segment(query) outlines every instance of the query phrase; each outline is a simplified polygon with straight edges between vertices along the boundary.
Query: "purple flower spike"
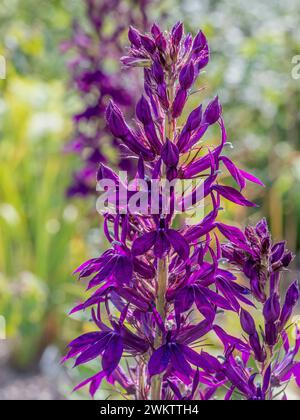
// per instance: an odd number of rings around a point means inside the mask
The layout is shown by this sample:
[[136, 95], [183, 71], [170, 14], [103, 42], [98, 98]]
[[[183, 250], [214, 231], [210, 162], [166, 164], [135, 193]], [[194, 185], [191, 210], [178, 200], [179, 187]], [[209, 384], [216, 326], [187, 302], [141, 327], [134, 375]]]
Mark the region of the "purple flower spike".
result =
[[[287, 333], [289, 320], [299, 299], [299, 289], [296, 281], [289, 287], [283, 305], [280, 292], [282, 278], [293, 258], [284, 241], [274, 244], [265, 219], [243, 229], [221, 221], [219, 217], [223, 199], [240, 206], [257, 207], [246, 197], [247, 182], [263, 185], [258, 178], [239, 168], [227, 154], [227, 135], [218, 96], [204, 110], [201, 104], [191, 112], [187, 107], [188, 95], [200, 72], [209, 61], [209, 47], [203, 33], [185, 35], [183, 24], [179, 22], [168, 32], [163, 32], [158, 25], [152, 25], [150, 33], [141, 33], [131, 27], [128, 34], [131, 46], [122, 61], [128, 67], [143, 67], [145, 93], [137, 102], [132, 129], [116, 101], [110, 101], [107, 110], [107, 122], [112, 134], [120, 140], [129, 161], [134, 160], [137, 168], [133, 182], [122, 181], [104, 162], [98, 164], [97, 181], [107, 179], [114, 183], [113, 193], [108, 192], [108, 199], [116, 195], [117, 206], [112, 213], [105, 207], [103, 229], [110, 246], [103, 254], [82, 264], [76, 271], [80, 280], [87, 283], [87, 299], [75, 307], [72, 312], [91, 311], [92, 332], [83, 335], [71, 342], [65, 360], [74, 359], [77, 366], [100, 358], [101, 370], [78, 386], [90, 385], [90, 392], [93, 396], [104, 378], [111, 385], [121, 387], [125, 397], [147, 400], [167, 400], [212, 399], [273, 400], [293, 377], [300, 388], [300, 363], [296, 361], [300, 346], [300, 335], [297, 327], [294, 347], [290, 345]], [[233, 313], [239, 317], [242, 333], [237, 337], [221, 328], [224, 323], [224, 312], [227, 317]], [[204, 137], [214, 123], [219, 130], [218, 141], [211, 144]], [[204, 216], [196, 214], [196, 222], [191, 224], [184, 214], [199, 208], [205, 212]], [[223, 169], [237, 188], [219, 182]], [[188, 181], [189, 187], [179, 192], [173, 181]], [[90, 114], [96, 117], [98, 109], [91, 109]]]
[[[108, 163], [109, 157], [107, 144], [122, 149], [122, 156], [118, 156], [115, 168], [128, 171], [133, 174], [135, 166], [124, 154], [124, 148], [116, 140], [105, 124], [105, 115], [108, 96], [117, 104], [127, 110], [125, 115], [131, 118], [134, 113], [134, 106], [137, 98], [141, 92], [142, 85], [131, 72], [125, 71], [120, 62], [120, 52], [123, 48], [124, 32], [129, 25], [134, 25], [129, 28], [128, 34], [133, 48], [137, 49], [141, 47], [140, 33], [137, 28], [143, 31], [149, 24], [147, 17], [151, 2], [139, 0], [129, 7], [126, 0], [110, 1], [102, 1], [86, 0], [86, 17], [84, 26], [76, 21], [73, 25], [73, 31], [71, 39], [63, 43], [61, 48], [64, 53], [71, 51], [70, 59], [68, 65], [68, 71], [71, 75], [72, 87], [76, 92], [82, 103], [82, 110], [73, 117], [74, 129], [74, 135], [65, 148], [66, 153], [75, 153], [82, 167], [73, 174], [72, 184], [67, 189], [67, 197], [79, 196], [83, 198], [95, 194], [96, 188], [96, 173], [99, 163]], [[108, 71], [107, 66], [108, 61], [114, 63], [114, 72]], [[133, 61], [140, 63], [140, 58], [136, 57]], [[108, 25], [110, 29], [109, 34], [107, 30]]]

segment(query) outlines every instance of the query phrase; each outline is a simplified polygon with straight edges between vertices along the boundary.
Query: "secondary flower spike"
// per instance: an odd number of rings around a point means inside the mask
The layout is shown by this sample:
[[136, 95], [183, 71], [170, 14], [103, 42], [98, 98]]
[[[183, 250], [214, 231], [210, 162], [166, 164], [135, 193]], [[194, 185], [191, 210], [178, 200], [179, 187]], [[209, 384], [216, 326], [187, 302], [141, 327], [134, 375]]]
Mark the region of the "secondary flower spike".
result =
[[[77, 389], [89, 384], [92, 397], [103, 381], [117, 385], [126, 398], [149, 400], [223, 399], [268, 400], [286, 397], [284, 393], [286, 382], [294, 377], [300, 385], [300, 369], [297, 360], [300, 342], [298, 329], [295, 346], [290, 345], [286, 333], [300, 293], [296, 282], [291, 285], [282, 300], [282, 279], [293, 258], [284, 241], [274, 245], [265, 219], [243, 230], [219, 220], [224, 203], [255, 208], [256, 204], [247, 199], [246, 182], [262, 185], [260, 180], [237, 166], [230, 158], [221, 102], [218, 96], [197, 104], [193, 110], [187, 108], [189, 96], [197, 91], [195, 85], [210, 57], [207, 39], [201, 30], [194, 36], [185, 33], [183, 24], [179, 21], [168, 32], [163, 30], [155, 23], [147, 34], [131, 26], [128, 32], [130, 46], [122, 60], [123, 66], [143, 68], [145, 93], [137, 100], [135, 119], [127, 118], [113, 100], [106, 111], [108, 125], [138, 169], [132, 185], [121, 181], [116, 173], [103, 164], [99, 165], [98, 180], [107, 179], [115, 184], [114, 192], [119, 194], [114, 213], [104, 213], [103, 229], [110, 248], [99, 256], [84, 263], [76, 270], [81, 281], [87, 283], [87, 299], [76, 306], [71, 312], [91, 311], [92, 331], [70, 342], [67, 359], [75, 359], [75, 366], [94, 360], [97, 364], [98, 373], [78, 384]], [[192, 186], [186, 194], [173, 187], [167, 195], [162, 186], [175, 181], [189, 181]], [[238, 336], [224, 330], [227, 317], [240, 319]], [[204, 213], [193, 223], [185, 217], [185, 211], [204, 208]], [[134, 193], [138, 193], [140, 201], [145, 200], [144, 206], [133, 212], [129, 205]], [[152, 205], [152, 186], [160, 181], [154, 209]], [[209, 140], [212, 125], [218, 137], [212, 146]], [[178, 217], [176, 204], [182, 205], [184, 212]], [[139, 181], [143, 181], [144, 189], [140, 187]], [[224, 168], [226, 176], [221, 177]], [[126, 195], [125, 204], [121, 202]]]
[[[132, 73], [124, 71], [119, 61], [122, 49], [124, 30], [132, 22], [141, 29], [148, 27], [148, 12], [151, 4], [151, 0], [137, 0], [133, 3], [128, 0], [82, 0], [86, 7], [86, 25], [81, 25], [78, 21], [74, 22], [72, 37], [61, 45], [62, 52], [70, 52], [70, 59], [68, 63], [68, 70], [71, 74], [72, 89], [79, 95], [82, 106], [82, 110], [73, 116], [74, 133], [72, 138], [65, 147], [65, 151], [78, 156], [80, 167], [74, 174], [71, 184], [68, 188], [67, 193], [68, 197], [87, 197], [95, 194], [95, 188], [96, 182], [95, 173], [100, 162], [105, 163], [109, 162], [109, 158], [106, 148], [107, 142], [117, 149], [121, 146], [106, 126], [105, 115], [108, 97], [110, 98], [131, 117], [134, 113], [135, 103], [142, 88], [142, 83], [136, 79]], [[115, 167], [131, 172], [135, 166], [123, 152], [117, 158]], [[141, 45], [139, 32], [132, 28], [130, 32], [130, 39], [133, 44]], [[107, 71], [107, 61], [113, 64], [114, 72]], [[111, 28], [107, 32], [107, 26]]]

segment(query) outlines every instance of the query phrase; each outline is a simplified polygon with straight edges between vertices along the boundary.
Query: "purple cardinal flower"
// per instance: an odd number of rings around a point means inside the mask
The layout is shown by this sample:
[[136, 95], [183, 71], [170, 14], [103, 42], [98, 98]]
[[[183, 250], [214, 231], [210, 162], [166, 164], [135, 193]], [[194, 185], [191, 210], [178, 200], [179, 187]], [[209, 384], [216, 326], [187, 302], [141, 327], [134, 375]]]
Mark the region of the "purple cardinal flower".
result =
[[107, 376], [111, 375], [118, 366], [124, 350], [132, 354], [142, 354], [146, 352], [148, 348], [148, 343], [143, 340], [126, 328], [123, 324], [127, 314], [121, 314], [120, 322], [111, 321], [112, 329], [106, 326], [101, 320], [99, 313], [98, 314], [98, 319], [93, 311], [93, 318], [100, 331], [96, 331], [84, 334], [73, 341], [69, 344], [70, 350], [66, 358], [67, 361], [70, 357], [76, 358], [75, 365], [76, 366], [86, 363], [102, 355], [102, 366], [103, 370]]
[[155, 256], [160, 259], [167, 255], [172, 247], [177, 254], [184, 260], [188, 259], [189, 253], [189, 245], [181, 234], [175, 230], [167, 228], [165, 219], [161, 218], [158, 223], [157, 230], [146, 233], [142, 236], [136, 239], [133, 243], [132, 247], [132, 251], [133, 255], [138, 256], [144, 254], [152, 248]]
[[[281, 280], [293, 258], [284, 241], [273, 244], [266, 220], [243, 230], [220, 221], [222, 199], [243, 207], [256, 207], [247, 197], [245, 191], [247, 181], [262, 185], [260, 180], [237, 166], [227, 155], [227, 137], [220, 100], [217, 96], [204, 107], [199, 103], [191, 113], [187, 108], [189, 96], [198, 93], [192, 89], [201, 71], [209, 63], [209, 49], [206, 37], [201, 30], [195, 37], [184, 32], [183, 24], [179, 22], [168, 32], [161, 30], [158, 24], [153, 24], [148, 34], [131, 27], [128, 32], [130, 47], [121, 62], [127, 67], [142, 67], [144, 71], [144, 93], [137, 102], [133, 124], [127, 124], [128, 118], [120, 109], [122, 105], [114, 97], [106, 111], [108, 127], [113, 135], [122, 145], [122, 149], [129, 162], [135, 162], [137, 170], [133, 183], [122, 182], [104, 161], [98, 166], [97, 181], [110, 180], [119, 196], [117, 209], [104, 215], [103, 229], [111, 247], [99, 257], [88, 261], [78, 268], [79, 277], [88, 280], [88, 289], [95, 289], [72, 313], [91, 309], [92, 321], [96, 326], [92, 331], [71, 342], [67, 359], [75, 358], [75, 366], [100, 358], [103, 370], [81, 383], [79, 387], [89, 384], [93, 396], [104, 378], [111, 384], [119, 383], [127, 398], [150, 400], [212, 399], [220, 396], [226, 399], [263, 400], [276, 398], [277, 388], [294, 377], [299, 381], [299, 364], [296, 360], [300, 342], [297, 338], [295, 350], [290, 348], [286, 340], [288, 324], [299, 297], [298, 285], [294, 282], [287, 291], [285, 300], [281, 299]], [[225, 330], [224, 313], [239, 318], [242, 331], [241, 338]], [[183, 180], [189, 182], [190, 188], [181, 192], [174, 188], [165, 194], [164, 185]], [[126, 212], [135, 192], [141, 202], [145, 197], [147, 204], [136, 212]], [[204, 213], [192, 225], [183, 212], [203, 208]], [[214, 124], [219, 140], [215, 146], [208, 145], [206, 134]], [[224, 167], [237, 188], [220, 183], [220, 174]], [[158, 185], [155, 211], [152, 207], [153, 185]], [[80, 118], [96, 118], [97, 111], [95, 107]], [[129, 195], [121, 206], [122, 189]], [[103, 312], [111, 327], [100, 321]], [[89, 44], [89, 38], [83, 37], [80, 42]], [[145, 188], [139, 187], [141, 179]], [[182, 211], [178, 215], [178, 203]], [[258, 319], [265, 324], [259, 326]]]
[[[150, 376], [158, 375], [167, 370], [168, 367], [172, 369], [176, 375], [176, 373], [186, 378], [190, 377], [192, 373], [192, 369], [190, 364], [197, 366], [205, 370], [212, 370], [209, 359], [204, 352], [199, 354], [187, 345], [190, 344], [202, 337], [209, 331], [211, 327], [209, 323], [204, 321], [195, 327], [194, 331], [190, 329], [186, 331], [184, 329], [180, 332], [176, 331], [168, 331], [165, 338], [166, 343], [154, 351], [149, 361], [148, 367]], [[189, 331], [189, 336], [187, 336], [187, 331]]]

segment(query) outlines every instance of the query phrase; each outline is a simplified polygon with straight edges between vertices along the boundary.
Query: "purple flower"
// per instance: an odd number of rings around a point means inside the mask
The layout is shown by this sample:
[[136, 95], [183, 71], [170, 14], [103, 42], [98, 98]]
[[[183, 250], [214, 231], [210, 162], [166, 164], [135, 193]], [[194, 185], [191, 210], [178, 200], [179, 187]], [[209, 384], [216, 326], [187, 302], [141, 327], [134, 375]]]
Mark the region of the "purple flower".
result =
[[158, 224], [157, 230], [146, 233], [142, 236], [136, 239], [133, 243], [132, 247], [132, 251], [133, 255], [137, 256], [142, 255], [149, 251], [152, 247], [153, 249], [154, 256], [160, 259], [166, 256], [170, 251], [172, 246], [174, 250], [184, 261], [188, 258], [189, 254], [189, 245], [181, 234], [174, 229], [170, 229], [165, 226], [165, 220], [161, 218]]
[[[284, 242], [273, 244], [267, 224], [264, 219], [255, 226], [249, 226], [243, 230], [220, 221], [221, 202], [224, 198], [234, 204], [246, 207], [257, 207], [245, 197], [246, 181], [262, 185], [260, 180], [237, 166], [226, 154], [227, 135], [222, 115], [222, 109], [218, 96], [204, 109], [200, 103], [183, 122], [177, 120], [183, 113], [193, 85], [209, 59], [209, 50], [206, 38], [201, 31], [193, 38], [191, 34], [185, 34], [183, 24], [179, 22], [174, 25], [170, 32], [163, 32], [157, 24], [152, 26], [150, 33], [143, 33], [131, 26], [128, 35], [131, 46], [122, 61], [126, 67], [143, 67], [145, 93], [137, 102], [132, 128], [114, 99], [110, 102], [106, 111], [108, 126], [112, 134], [120, 141], [128, 159], [136, 161], [137, 170], [133, 188], [129, 188], [129, 183], [121, 181], [115, 172], [102, 162], [97, 173], [98, 181], [105, 179], [113, 181], [119, 199], [115, 214], [105, 214], [103, 229], [111, 247], [99, 257], [86, 262], [77, 269], [80, 278], [88, 280], [88, 289], [94, 289], [84, 302], [76, 306], [72, 313], [90, 309], [95, 330], [72, 341], [67, 358], [75, 358], [75, 366], [100, 357], [102, 370], [78, 386], [90, 385], [90, 391], [93, 396], [104, 377], [110, 384], [119, 383], [128, 396], [143, 399], [198, 399], [208, 400], [221, 395], [227, 400], [237, 397], [249, 400], [273, 399], [276, 395], [276, 388], [294, 376], [299, 381], [299, 365], [295, 360], [300, 344], [297, 338], [296, 349], [290, 349], [286, 339], [286, 328], [299, 297], [298, 283], [291, 284], [282, 305], [280, 297], [281, 280], [293, 257]], [[224, 312], [236, 312], [243, 330], [240, 338], [222, 328]], [[177, 217], [175, 205], [180, 204], [184, 212], [199, 206], [205, 208], [205, 215], [192, 225], [181, 215]], [[176, 180], [195, 181], [188, 193], [179, 193], [174, 187], [168, 196], [163, 189], [165, 178], [170, 181]], [[126, 206], [136, 191], [140, 198], [148, 200], [146, 208], [124, 214]], [[219, 142], [214, 146], [207, 144], [205, 135], [213, 124], [219, 131]], [[238, 188], [220, 183], [220, 172], [224, 168]], [[153, 184], [157, 185], [157, 180], [159, 185], [156, 201], [158, 211], [154, 211], [150, 205]], [[259, 326], [255, 313], [261, 313], [264, 324]], [[210, 351], [210, 344], [214, 342], [212, 336], [216, 337], [219, 345]], [[121, 205], [123, 188], [128, 195], [126, 203]], [[103, 311], [112, 328], [101, 321]], [[94, 108], [85, 118], [94, 118], [97, 112]], [[145, 190], [139, 189], [139, 179], [144, 180]], [[125, 357], [131, 357], [127, 364], [123, 362]]]

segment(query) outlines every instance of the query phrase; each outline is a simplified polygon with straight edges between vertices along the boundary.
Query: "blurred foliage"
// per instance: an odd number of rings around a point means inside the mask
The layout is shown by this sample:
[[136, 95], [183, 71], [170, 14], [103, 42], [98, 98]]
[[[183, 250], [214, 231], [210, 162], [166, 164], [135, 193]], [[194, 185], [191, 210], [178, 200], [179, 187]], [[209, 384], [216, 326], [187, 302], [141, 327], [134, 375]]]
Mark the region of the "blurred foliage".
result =
[[0, 281], [0, 314], [6, 318], [7, 334], [12, 351], [12, 361], [16, 367], [25, 368], [36, 362], [46, 346], [51, 343], [64, 344], [73, 335], [68, 328], [69, 322], [66, 315], [74, 301], [79, 298], [80, 288], [76, 286], [71, 274], [74, 268], [86, 258], [91, 251], [86, 252], [85, 233], [88, 229], [80, 217], [82, 204], [66, 202], [65, 189], [75, 162], [62, 153], [64, 139], [72, 132], [68, 109], [72, 104], [72, 98], [65, 96], [65, 63], [58, 49], [59, 42], [67, 36], [78, 2], [66, 1], [41, 1], [38, 8], [35, 1], [24, 2], [11, 0], [3, 2], [0, 12], [0, 33], [1, 41], [0, 52], [7, 60], [7, 78], [0, 81]]

